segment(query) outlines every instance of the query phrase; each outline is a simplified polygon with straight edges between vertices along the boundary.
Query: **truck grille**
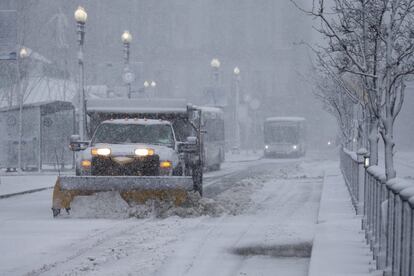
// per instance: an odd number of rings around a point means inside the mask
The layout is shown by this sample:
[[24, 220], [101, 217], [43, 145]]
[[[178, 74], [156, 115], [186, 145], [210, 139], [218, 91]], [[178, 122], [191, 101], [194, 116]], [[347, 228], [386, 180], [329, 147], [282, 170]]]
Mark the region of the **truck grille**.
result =
[[140, 157], [134, 157], [132, 161], [127, 163], [122, 164], [114, 160], [114, 157], [102, 157], [100, 156], [92, 158], [92, 163], [91, 174], [98, 176], [155, 176], [159, 175], [159, 155], [152, 155], [154, 156]]

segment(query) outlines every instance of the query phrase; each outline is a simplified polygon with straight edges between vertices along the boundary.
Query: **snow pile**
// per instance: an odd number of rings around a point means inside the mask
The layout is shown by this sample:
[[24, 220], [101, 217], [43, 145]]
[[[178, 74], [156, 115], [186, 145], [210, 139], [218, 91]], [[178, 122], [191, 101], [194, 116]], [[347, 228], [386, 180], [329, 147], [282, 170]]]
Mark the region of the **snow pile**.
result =
[[77, 218], [99, 218], [120, 219], [128, 217], [128, 211], [129, 207], [127, 203], [123, 200], [118, 192], [101, 192], [93, 195], [87, 196], [79, 196], [75, 197], [71, 204], [71, 216]]
[[199, 194], [193, 192], [189, 193], [186, 202], [179, 206], [176, 206], [173, 201], [167, 200], [149, 200], [144, 204], [140, 204], [133, 206], [128, 210], [128, 214], [130, 217], [143, 218], [153, 217], [158, 218], [166, 218], [171, 216], [188, 217], [193, 217], [205, 215], [216, 216], [220, 215], [223, 211], [220, 206], [216, 204], [214, 200], [206, 198], [201, 198]]
[[172, 216], [187, 217], [208, 216], [215, 217], [226, 214], [229, 215], [238, 215], [246, 211], [252, 204], [250, 196], [254, 189], [257, 189], [258, 182], [252, 179], [246, 179], [237, 183], [230, 188], [219, 194], [215, 198], [202, 197], [197, 193], [189, 193], [187, 200], [184, 204], [177, 206], [172, 201], [148, 200], [145, 204], [135, 205], [129, 209], [129, 217], [146, 218], [150, 217], [165, 218]]
[[186, 217], [209, 216], [216, 217], [224, 214], [233, 215], [239, 215], [248, 209], [252, 204], [250, 196], [253, 191], [258, 188], [262, 181], [256, 177], [242, 180], [236, 183], [213, 198], [201, 197], [198, 193], [190, 192], [186, 201], [181, 206], [176, 206], [172, 200], [157, 200], [155, 199], [147, 200], [145, 204], [138, 204], [130, 206], [124, 201], [118, 192], [102, 192], [89, 196], [76, 196], [71, 204], [71, 217], [78, 218], [96, 218], [123, 219], [131, 217], [138, 218], [166, 218], [172, 216]]
[[[307, 177], [300, 165], [298, 164], [287, 168], [281, 168], [270, 173], [264, 173], [237, 180], [232, 178], [228, 181], [225, 179], [213, 185], [207, 185], [204, 190], [206, 196], [202, 197], [196, 192], [190, 192], [186, 201], [181, 206], [176, 206], [172, 200], [165, 200], [151, 199], [146, 201], [145, 204], [138, 204], [130, 206], [121, 197], [118, 192], [103, 192], [90, 196], [77, 196], [72, 203], [72, 207], [71, 216], [77, 218], [105, 218], [114, 219], [137, 218], [164, 218], [175, 216], [186, 218], [190, 217], [205, 216], [217, 217], [223, 215], [239, 215], [251, 210], [254, 203], [251, 196], [255, 191], [262, 188], [264, 184], [269, 178], [278, 179], [303, 178]], [[296, 173], [292, 175], [291, 171]]]

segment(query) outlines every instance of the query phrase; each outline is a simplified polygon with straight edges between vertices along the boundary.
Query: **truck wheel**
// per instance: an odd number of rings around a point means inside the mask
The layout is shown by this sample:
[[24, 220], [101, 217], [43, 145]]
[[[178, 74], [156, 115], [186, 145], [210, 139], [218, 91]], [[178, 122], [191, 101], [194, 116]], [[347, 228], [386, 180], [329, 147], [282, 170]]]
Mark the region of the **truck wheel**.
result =
[[54, 208], [52, 208], [53, 217], [55, 218], [56, 217], [60, 214], [60, 209]]
[[173, 176], [182, 176], [183, 174], [183, 170], [181, 165], [178, 165], [174, 170], [173, 168], [173, 173], [172, 171]]

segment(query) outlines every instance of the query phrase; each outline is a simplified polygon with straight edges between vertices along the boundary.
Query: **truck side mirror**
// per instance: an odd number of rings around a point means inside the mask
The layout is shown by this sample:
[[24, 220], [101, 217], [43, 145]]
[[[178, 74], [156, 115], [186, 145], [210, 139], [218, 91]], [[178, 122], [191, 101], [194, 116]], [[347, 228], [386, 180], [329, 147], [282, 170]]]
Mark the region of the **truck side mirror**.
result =
[[197, 143], [198, 143], [197, 137], [191, 136], [190, 136], [186, 138], [186, 142], [180, 142], [178, 145], [178, 151], [184, 153], [195, 153], [198, 151], [198, 147]]
[[79, 135], [71, 135], [70, 138], [70, 143], [69, 147], [71, 151], [80, 151], [84, 150], [88, 147], [89, 143], [90, 142], [85, 141], [81, 141]]

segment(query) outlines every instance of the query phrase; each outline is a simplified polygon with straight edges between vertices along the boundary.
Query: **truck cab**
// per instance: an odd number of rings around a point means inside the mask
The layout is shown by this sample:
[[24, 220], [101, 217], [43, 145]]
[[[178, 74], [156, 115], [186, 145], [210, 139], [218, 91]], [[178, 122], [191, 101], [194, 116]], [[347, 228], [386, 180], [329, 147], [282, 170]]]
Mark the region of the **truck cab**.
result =
[[96, 128], [88, 145], [78, 156], [76, 169], [77, 175], [110, 176], [136, 176], [181, 175], [183, 168], [183, 160], [180, 160], [180, 155], [178, 149], [180, 142], [176, 140], [174, 129], [170, 121], [158, 119], [150, 119], [127, 118], [123, 119], [114, 119], [102, 121]]

